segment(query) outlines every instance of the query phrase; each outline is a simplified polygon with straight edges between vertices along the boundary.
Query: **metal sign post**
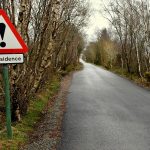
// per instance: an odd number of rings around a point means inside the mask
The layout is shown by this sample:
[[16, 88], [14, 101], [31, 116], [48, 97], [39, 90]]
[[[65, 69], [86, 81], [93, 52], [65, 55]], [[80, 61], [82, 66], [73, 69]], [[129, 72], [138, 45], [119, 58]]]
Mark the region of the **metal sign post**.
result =
[[4, 85], [5, 99], [6, 114], [6, 124], [7, 132], [7, 136], [10, 140], [12, 138], [12, 134], [11, 121], [11, 107], [10, 96], [10, 92], [9, 77], [8, 66], [9, 65], [5, 64], [3, 66], [3, 77]]
[[[24, 62], [23, 55], [23, 54], [28, 52], [28, 48], [20, 35], [17, 31], [15, 27], [11, 22], [11, 21], [4, 10], [0, 9], [0, 64], [3, 64], [3, 77], [4, 85], [5, 99], [6, 115], [6, 119], [7, 135], [9, 139], [11, 139], [13, 135], [12, 136], [11, 119], [11, 107], [10, 92], [9, 73], [8, 68], [8, 64], [15, 64], [22, 63]], [[12, 100], [13, 102], [13, 99]]]

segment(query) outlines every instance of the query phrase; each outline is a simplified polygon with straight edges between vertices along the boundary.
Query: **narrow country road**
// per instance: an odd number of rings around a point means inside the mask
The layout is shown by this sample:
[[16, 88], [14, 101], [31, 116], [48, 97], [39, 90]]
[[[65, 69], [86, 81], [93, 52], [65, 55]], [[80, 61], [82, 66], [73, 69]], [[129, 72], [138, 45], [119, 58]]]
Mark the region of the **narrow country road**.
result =
[[65, 115], [63, 126], [63, 133], [62, 142], [60, 146], [59, 150], [150, 150], [150, 91], [144, 89], [134, 84], [129, 81], [118, 76], [110, 72], [90, 64], [84, 62], [84, 70], [79, 72], [74, 75], [71, 87], [69, 93], [68, 98], [67, 111]]

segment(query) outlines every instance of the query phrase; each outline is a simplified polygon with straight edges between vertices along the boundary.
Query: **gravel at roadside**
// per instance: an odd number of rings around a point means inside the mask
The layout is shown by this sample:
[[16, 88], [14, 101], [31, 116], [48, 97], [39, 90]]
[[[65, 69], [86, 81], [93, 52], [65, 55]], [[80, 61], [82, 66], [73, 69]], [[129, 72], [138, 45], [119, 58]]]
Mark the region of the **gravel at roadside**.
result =
[[[64, 78], [61, 83], [61, 87], [57, 95], [51, 100], [50, 101], [46, 110], [45, 112], [44, 110], [43, 116], [41, 119], [41, 120], [37, 125], [37, 127], [35, 127], [35, 131], [30, 135], [29, 139], [29, 143], [22, 148], [20, 149], [23, 150], [56, 150], [61, 138], [61, 133], [62, 121], [65, 110], [66, 102], [66, 98], [70, 84], [72, 76], [73, 75], [69, 75], [65, 77]], [[50, 110], [52, 111], [49, 111]]]

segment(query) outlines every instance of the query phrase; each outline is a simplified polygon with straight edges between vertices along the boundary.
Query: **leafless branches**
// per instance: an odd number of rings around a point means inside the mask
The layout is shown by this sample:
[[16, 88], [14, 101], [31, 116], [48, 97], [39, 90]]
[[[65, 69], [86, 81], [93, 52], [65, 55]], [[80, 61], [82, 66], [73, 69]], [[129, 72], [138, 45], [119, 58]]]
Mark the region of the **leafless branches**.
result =
[[25, 63], [22, 65], [10, 65], [11, 81], [12, 108], [13, 116], [14, 120], [17, 120], [16, 111], [20, 110], [21, 115], [27, 112], [28, 105], [30, 100], [30, 96], [34, 94], [37, 90], [41, 88], [44, 82], [49, 78], [50, 78], [53, 72], [61, 69], [65, 69], [68, 65], [73, 64], [75, 65], [78, 61], [82, 46], [84, 44], [82, 34], [79, 30], [85, 25], [87, 17], [88, 11], [87, 4], [81, 0], [43, 0], [13, 0], [9, 1], [0, 1], [0, 8], [5, 8], [11, 19], [13, 23], [27, 44], [29, 48], [29, 53], [25, 55]]

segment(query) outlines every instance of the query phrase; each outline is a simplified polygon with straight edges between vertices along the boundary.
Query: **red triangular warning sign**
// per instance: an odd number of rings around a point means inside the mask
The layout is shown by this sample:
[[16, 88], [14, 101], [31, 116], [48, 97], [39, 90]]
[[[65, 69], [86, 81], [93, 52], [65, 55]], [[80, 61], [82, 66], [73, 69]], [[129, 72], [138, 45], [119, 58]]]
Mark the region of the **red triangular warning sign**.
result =
[[7, 15], [4, 10], [0, 9], [0, 54], [22, 54], [27, 52], [28, 50], [28, 49], [24, 41], [21, 37], [20, 34], [19, 34]]

